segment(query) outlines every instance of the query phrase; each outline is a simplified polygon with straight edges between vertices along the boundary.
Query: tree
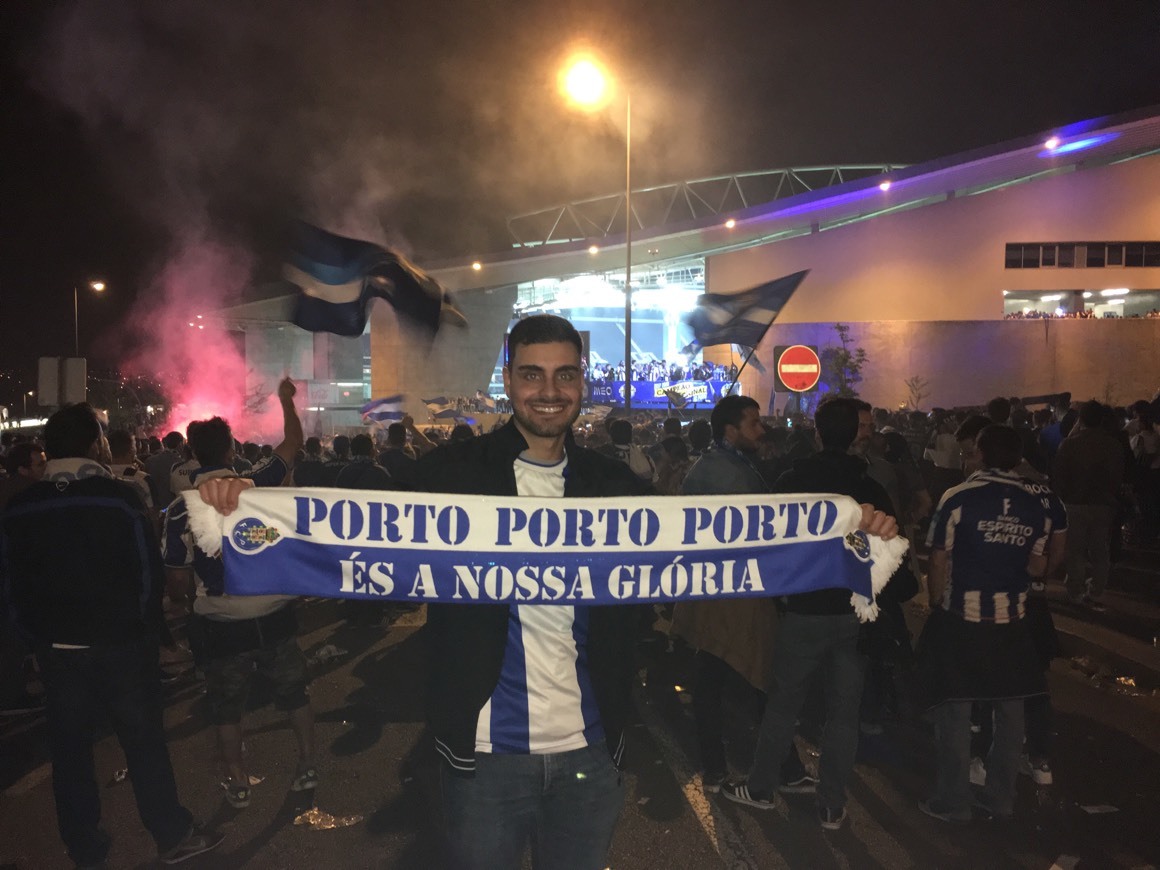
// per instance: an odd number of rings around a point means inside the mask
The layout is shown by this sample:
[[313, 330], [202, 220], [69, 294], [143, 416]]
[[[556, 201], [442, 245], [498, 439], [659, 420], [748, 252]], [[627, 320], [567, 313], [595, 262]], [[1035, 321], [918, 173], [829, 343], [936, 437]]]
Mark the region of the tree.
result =
[[855, 397], [859, 394], [854, 386], [862, 381], [861, 371], [867, 359], [865, 350], [860, 347], [853, 347], [853, 339], [849, 336], [850, 328], [848, 324], [835, 323], [834, 327], [839, 336], [840, 346], [831, 346], [822, 350], [821, 357], [823, 371], [832, 395], [844, 397]]
[[928, 381], [918, 374], [904, 381], [907, 387], [909, 395], [909, 407], [913, 410], [920, 410], [921, 400], [929, 395], [928, 389], [930, 385]]

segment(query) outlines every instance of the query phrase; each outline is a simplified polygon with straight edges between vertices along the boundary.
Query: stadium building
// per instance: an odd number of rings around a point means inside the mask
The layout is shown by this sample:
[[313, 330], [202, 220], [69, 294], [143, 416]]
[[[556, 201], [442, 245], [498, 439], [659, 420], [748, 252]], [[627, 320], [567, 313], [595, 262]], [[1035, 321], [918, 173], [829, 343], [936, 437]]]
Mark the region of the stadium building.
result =
[[[774, 392], [773, 351], [777, 345], [808, 344], [823, 350], [839, 344], [835, 323], [848, 324], [851, 345], [867, 351], [859, 393], [876, 406], [897, 407], [915, 398], [906, 381], [919, 378], [921, 407], [978, 405], [995, 395], [1036, 395], [1062, 391], [1119, 403], [1152, 396], [1160, 385], [1160, 106], [1121, 115], [1099, 118], [916, 165], [868, 165], [792, 168], [690, 181], [632, 192], [632, 267], [634, 360], [687, 364], [681, 352], [691, 337], [683, 318], [703, 292], [731, 294], [805, 268], [810, 273], [773, 325], [740, 376], [741, 388], [773, 413], [790, 397]], [[219, 312], [230, 328], [244, 331], [248, 366], [256, 373], [286, 371], [307, 382], [307, 427], [321, 432], [358, 424], [357, 407], [370, 397], [406, 392], [417, 419], [423, 419], [422, 397], [496, 395], [504, 334], [516, 317], [543, 311], [561, 313], [588, 335], [591, 369], [622, 363], [625, 266], [624, 192], [511, 218], [512, 249], [487, 257], [435, 265], [428, 270], [454, 292], [470, 328], [441, 330], [430, 349], [416, 344], [386, 305], [374, 304], [367, 332], [355, 339], [304, 332], [290, 323], [294, 297], [286, 292]], [[704, 352], [705, 359], [727, 367], [743, 362], [737, 348], [719, 345]], [[667, 384], [635, 385], [652, 396]]]

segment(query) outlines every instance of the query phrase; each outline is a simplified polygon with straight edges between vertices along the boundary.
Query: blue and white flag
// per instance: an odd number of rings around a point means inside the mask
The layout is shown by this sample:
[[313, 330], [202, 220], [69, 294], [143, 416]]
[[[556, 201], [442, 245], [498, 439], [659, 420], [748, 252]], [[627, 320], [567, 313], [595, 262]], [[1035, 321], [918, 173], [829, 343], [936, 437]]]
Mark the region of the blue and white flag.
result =
[[437, 603], [479, 603], [601, 605], [789, 595], [834, 587], [850, 589], [852, 606], [864, 621], [876, 617], [874, 598], [900, 563], [908, 544], [903, 538], [884, 541], [857, 530], [862, 510], [851, 498], [834, 495], [722, 496], [643, 498], [554, 499], [320, 489], [254, 488], [242, 492], [237, 511], [224, 518], [194, 493], [186, 497], [191, 528], [201, 549], [224, 560], [226, 592], [239, 595], [277, 594]]
[[439, 283], [398, 254], [376, 244], [340, 236], [304, 222], [296, 222], [289, 256], [283, 271], [285, 278], [299, 288], [299, 295], [293, 320], [296, 325], [311, 332], [327, 332], [352, 337], [361, 335], [366, 326], [371, 299], [380, 298], [389, 302], [398, 314], [433, 334], [444, 321], [464, 326], [466, 322], [448, 293]]
[[735, 344], [752, 348], [757, 347], [768, 329], [810, 270], [803, 270], [735, 294], [704, 294], [698, 298], [697, 308], [686, 317], [686, 322], [694, 331], [694, 340], [681, 351], [691, 356], [704, 347], [725, 344]]
[[373, 421], [402, 420], [405, 415], [403, 407], [404, 395], [398, 394], [393, 396], [372, 400], [361, 407], [360, 412], [363, 419]]
[[431, 416], [436, 419], [450, 419], [457, 418], [459, 414], [458, 404], [454, 401], [444, 396], [437, 397], [423, 400]]

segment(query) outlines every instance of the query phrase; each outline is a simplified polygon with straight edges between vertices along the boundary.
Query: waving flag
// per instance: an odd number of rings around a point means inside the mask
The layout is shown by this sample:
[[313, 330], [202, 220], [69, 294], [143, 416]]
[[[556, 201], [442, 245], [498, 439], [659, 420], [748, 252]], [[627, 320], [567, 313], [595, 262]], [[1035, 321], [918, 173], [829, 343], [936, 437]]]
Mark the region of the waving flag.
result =
[[405, 415], [402, 404], [404, 399], [402, 393], [393, 396], [372, 400], [359, 409], [364, 421], [369, 421], [401, 420]]
[[385, 299], [404, 318], [419, 325], [433, 334], [442, 322], [451, 322], [461, 326], [467, 324], [446, 290], [439, 283], [398, 254], [373, 243], [340, 236], [304, 222], [297, 222], [294, 227], [291, 251], [283, 270], [286, 279], [297, 286], [300, 292], [294, 317], [295, 324], [311, 332], [327, 332], [352, 337], [361, 335], [367, 323], [369, 302], [375, 298]]
[[803, 270], [735, 294], [703, 294], [698, 300], [697, 308], [685, 319], [694, 332], [694, 339], [683, 351], [686, 355], [694, 354], [704, 347], [725, 344], [735, 344], [752, 348], [757, 346], [770, 326], [809, 271]]
[[423, 400], [433, 418], [438, 419], [446, 419], [455, 418], [459, 416], [458, 406], [456, 402], [444, 396], [437, 397]]

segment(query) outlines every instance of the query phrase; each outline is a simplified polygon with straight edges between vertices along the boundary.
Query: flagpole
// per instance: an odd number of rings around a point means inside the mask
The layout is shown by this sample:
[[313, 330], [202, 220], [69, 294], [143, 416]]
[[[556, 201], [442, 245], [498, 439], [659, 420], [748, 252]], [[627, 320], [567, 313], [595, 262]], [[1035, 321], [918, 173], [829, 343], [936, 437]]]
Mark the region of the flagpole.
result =
[[[756, 346], [749, 349], [749, 353], [746, 355], [742, 365], [738, 370], [737, 374], [730, 385], [726, 395], [731, 394], [738, 382], [742, 373], [744, 370], [750, 359], [756, 351]], [[764, 333], [762, 337], [764, 339]]]
[[632, 293], [631, 282], [632, 258], [631, 161], [631, 108], [630, 95], [626, 89], [625, 93], [626, 109], [626, 185], [625, 193], [626, 227], [625, 241], [626, 245], [625, 300], [625, 407], [626, 415], [631, 411], [633, 374], [632, 359]]

